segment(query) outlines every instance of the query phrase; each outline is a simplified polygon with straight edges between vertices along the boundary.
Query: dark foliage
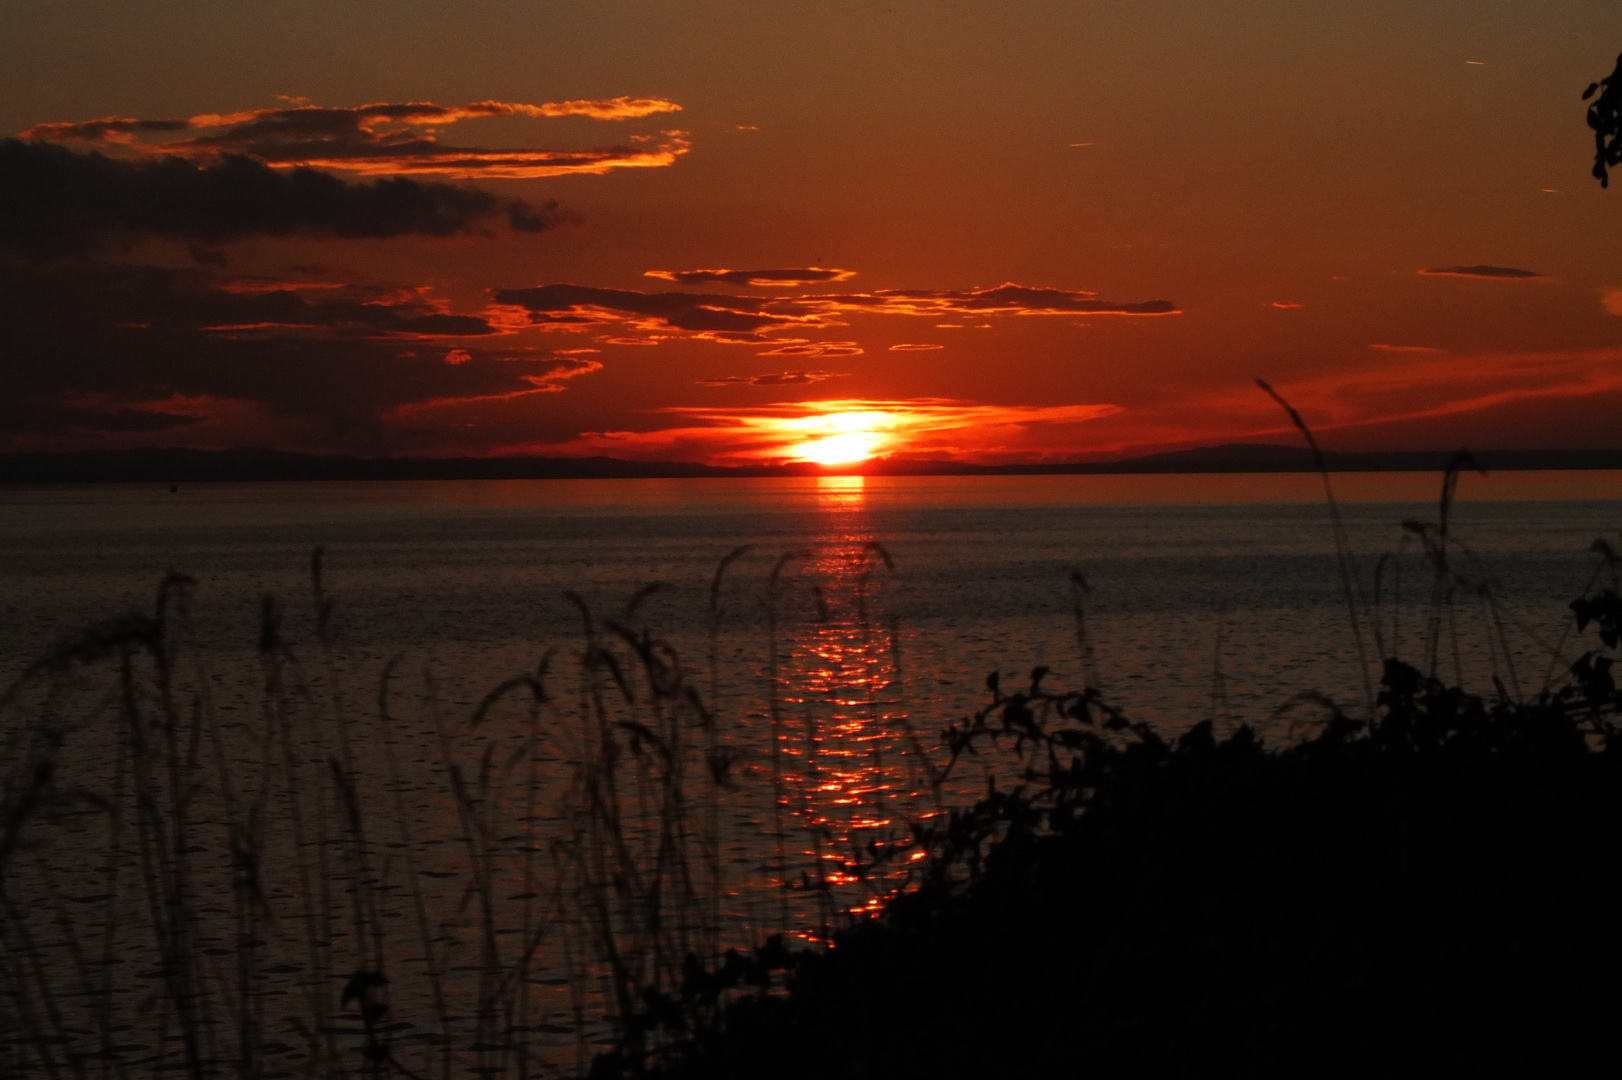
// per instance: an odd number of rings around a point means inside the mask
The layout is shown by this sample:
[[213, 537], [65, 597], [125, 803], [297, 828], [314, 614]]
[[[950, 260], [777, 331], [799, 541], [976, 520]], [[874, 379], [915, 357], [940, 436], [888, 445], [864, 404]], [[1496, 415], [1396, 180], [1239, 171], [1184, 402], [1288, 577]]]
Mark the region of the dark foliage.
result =
[[[1375, 722], [1355, 722], [1330, 706], [1314, 737], [1273, 750], [1243, 726], [1222, 740], [1204, 723], [1173, 743], [1101, 706], [1093, 692], [1054, 694], [1042, 689], [1040, 668], [1028, 689], [1006, 696], [992, 681], [993, 703], [946, 734], [955, 756], [987, 743], [1013, 743], [1027, 765], [1020, 787], [992, 792], [924, 837], [932, 853], [925, 883], [821, 952], [784, 950], [780, 941], [709, 970], [690, 962], [682, 993], [650, 998], [641, 1022], [683, 1035], [650, 1070], [663, 1077], [847, 1077], [1576, 1075], [1622, 1055], [1622, 947], [1613, 911], [1622, 889], [1622, 696], [1609, 676], [1610, 658], [1594, 650], [1574, 665], [1569, 686], [1526, 703], [1470, 696], [1393, 659], [1386, 662]], [[1596, 622], [1607, 645], [1617, 644], [1618, 598], [1611, 591], [1574, 603], [1580, 625]], [[596, 1076], [640, 1075], [644, 1063], [620, 1055], [599, 1060]]]
[[1583, 94], [1583, 101], [1593, 99], [1587, 110], [1587, 124], [1595, 133], [1595, 159], [1592, 174], [1604, 187], [1608, 187], [1608, 170], [1622, 163], [1622, 56], [1618, 56], [1618, 63], [1610, 75], [1598, 82], [1590, 84]]

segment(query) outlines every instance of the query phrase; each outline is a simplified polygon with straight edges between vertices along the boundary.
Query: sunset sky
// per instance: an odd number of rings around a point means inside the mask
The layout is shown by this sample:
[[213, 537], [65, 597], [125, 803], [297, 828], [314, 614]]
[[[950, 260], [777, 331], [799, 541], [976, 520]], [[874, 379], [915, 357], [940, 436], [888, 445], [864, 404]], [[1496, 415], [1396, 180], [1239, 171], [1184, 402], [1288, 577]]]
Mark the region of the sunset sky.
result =
[[1, 450], [253, 446], [366, 455], [541, 454], [716, 462], [909, 456], [1004, 462], [1081, 460], [1235, 441], [1294, 441], [1285, 417], [1253, 382], [1265, 377], [1338, 449], [1622, 447], [1622, 190], [1599, 189], [1581, 94], [1622, 51], [1622, 6], [1612, 2], [1021, 0], [522, 2], [5, 2], [0, 11], [0, 150]]

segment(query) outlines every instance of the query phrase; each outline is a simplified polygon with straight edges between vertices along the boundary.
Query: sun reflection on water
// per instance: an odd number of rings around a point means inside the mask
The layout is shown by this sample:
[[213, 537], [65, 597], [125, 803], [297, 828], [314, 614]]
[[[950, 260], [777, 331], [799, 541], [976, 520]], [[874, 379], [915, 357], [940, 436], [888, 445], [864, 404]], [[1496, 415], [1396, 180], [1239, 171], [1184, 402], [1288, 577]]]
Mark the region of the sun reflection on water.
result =
[[863, 476], [820, 477], [817, 504], [826, 517], [823, 533], [784, 574], [778, 623], [776, 696], [783, 807], [799, 824], [793, 835], [808, 839], [785, 869], [786, 885], [819, 892], [826, 910], [874, 910], [906, 877], [904, 862], [865, 869], [886, 848], [911, 841], [911, 825], [935, 813], [930, 767], [911, 723], [905, 701], [902, 659], [891, 597], [899, 586], [888, 552], [874, 540], [866, 513]]

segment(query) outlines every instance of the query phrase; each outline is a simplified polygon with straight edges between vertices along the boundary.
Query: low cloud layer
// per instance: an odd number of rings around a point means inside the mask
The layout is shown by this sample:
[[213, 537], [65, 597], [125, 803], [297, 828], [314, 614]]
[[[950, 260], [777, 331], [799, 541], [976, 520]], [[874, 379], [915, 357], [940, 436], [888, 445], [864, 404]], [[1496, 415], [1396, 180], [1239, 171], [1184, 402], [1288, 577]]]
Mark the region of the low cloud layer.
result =
[[785, 344], [755, 354], [763, 356], [845, 357], [861, 355], [865, 352], [855, 341], [831, 341], [827, 342], [809, 342]]
[[855, 271], [826, 268], [799, 268], [756, 270], [703, 269], [679, 271], [657, 270], [646, 271], [644, 276], [666, 280], [681, 284], [727, 284], [758, 287], [788, 287], [844, 281], [855, 276]]
[[[1329, 446], [1343, 446], [1362, 431], [1384, 428], [1418, 434], [1423, 439], [1431, 426], [1451, 417], [1463, 421], [1473, 414], [1491, 416], [1494, 410], [1535, 408], [1546, 403], [1614, 400], [1622, 391], [1622, 348], [1523, 353], [1455, 354], [1437, 349], [1385, 349], [1358, 368], [1280, 383], [1276, 386]], [[1158, 423], [1160, 428], [1138, 442], [1188, 440], [1188, 431], [1211, 430], [1212, 418], [1222, 418], [1211, 438], [1220, 441], [1295, 441], [1299, 436], [1270, 400], [1247, 386], [1239, 385], [1144, 408], [1139, 431]], [[1561, 444], [1561, 434], [1546, 433], [1538, 439], [1544, 446]], [[1489, 423], [1478, 430], [1491, 431], [1498, 425]]]
[[558, 355], [520, 345], [492, 346], [498, 330], [482, 317], [449, 311], [420, 288], [382, 290], [342, 286], [274, 289], [258, 279], [239, 289], [208, 271], [77, 263], [42, 268], [0, 261], [0, 324], [6, 328], [6, 393], [0, 408], [0, 446], [12, 449], [35, 445], [32, 436], [126, 436], [185, 429], [188, 436], [215, 430], [224, 418], [252, 414], [283, 430], [304, 432], [320, 444], [374, 452], [434, 444], [438, 436], [425, 414], [460, 403], [500, 400], [554, 392], [570, 378], [601, 368], [594, 358]]
[[400, 178], [354, 183], [308, 168], [278, 170], [241, 156], [230, 156], [208, 165], [173, 157], [127, 160], [73, 152], [63, 146], [0, 139], [0, 247], [35, 259], [103, 253], [143, 234], [210, 246], [256, 236], [376, 238], [412, 235], [443, 236], [476, 232], [496, 221], [533, 233], [570, 219], [553, 201], [536, 207], [519, 200], [504, 200], [478, 189]]
[[531, 325], [566, 328], [619, 323], [643, 331], [735, 342], [768, 343], [773, 332], [845, 325], [842, 320], [853, 315], [895, 315], [936, 318], [946, 315], [970, 315], [982, 317], [1104, 315], [1173, 315], [1178, 309], [1168, 300], [1125, 302], [1100, 299], [1093, 292], [1027, 287], [1010, 283], [993, 289], [969, 291], [937, 290], [880, 290], [868, 293], [797, 294], [778, 298], [710, 293], [645, 292], [562, 284], [494, 291], [495, 303], [511, 308]]
[[1123, 411], [1114, 404], [1078, 404], [1046, 407], [991, 405], [937, 398], [895, 400], [856, 399], [774, 404], [740, 409], [676, 408], [661, 410], [676, 421], [670, 426], [648, 431], [592, 432], [558, 449], [573, 453], [607, 453], [616, 456], [658, 460], [706, 460], [741, 463], [794, 459], [796, 446], [833, 434], [860, 431], [872, 437], [876, 455], [907, 458], [1025, 456], [1038, 452], [1053, 432], [1103, 419]]
[[580, 116], [601, 120], [624, 120], [680, 110], [680, 106], [660, 98], [621, 98], [531, 104], [488, 101], [450, 108], [426, 102], [372, 104], [350, 108], [327, 108], [310, 105], [158, 120], [112, 117], [82, 122], [44, 122], [22, 132], [25, 138], [59, 143], [70, 142], [112, 148], [129, 155], [158, 155], [208, 163], [235, 155], [273, 166], [339, 169], [370, 176], [428, 174], [451, 178], [530, 178], [671, 165], [687, 148], [684, 132], [671, 130], [652, 135], [634, 135], [623, 145], [571, 150], [461, 146], [440, 142], [439, 129], [466, 120], [495, 117], [539, 119]]
[[789, 371], [785, 372], [748, 376], [736, 376], [699, 380], [696, 385], [711, 387], [719, 387], [741, 385], [755, 387], [809, 385], [836, 378], [848, 377], [848, 373], [821, 371]]
[[1419, 274], [1429, 276], [1442, 276], [1502, 280], [1527, 280], [1541, 278], [1545, 275], [1538, 272], [1516, 268], [1480, 264], [1465, 266], [1450, 266], [1421, 269]]
[[[487, 149], [441, 143], [446, 126], [490, 117], [565, 123], [636, 120], [680, 109], [664, 99], [623, 97], [530, 105], [487, 101], [453, 109], [422, 102], [329, 109], [305, 106], [156, 120], [114, 117], [80, 123], [42, 124], [0, 144], [0, 304], [6, 393], [0, 401], [0, 449], [43, 448], [177, 439], [192, 445], [264, 444], [373, 453], [491, 445], [504, 436], [480, 434], [486, 423], [534, 430], [534, 412], [513, 412], [498, 404], [558, 392], [573, 378], [602, 369], [598, 359], [537, 348], [487, 311], [456, 310], [425, 287], [356, 281], [307, 266], [279, 275], [228, 276], [219, 246], [262, 236], [337, 239], [490, 235], [498, 228], [540, 233], [572, 219], [552, 201], [534, 204], [475, 188], [400, 174], [469, 178], [549, 176], [671, 163], [685, 147], [680, 133], [631, 134], [622, 146], [584, 150]], [[197, 264], [188, 270], [123, 262], [147, 238], [187, 244]], [[345, 179], [326, 168], [380, 179]]]

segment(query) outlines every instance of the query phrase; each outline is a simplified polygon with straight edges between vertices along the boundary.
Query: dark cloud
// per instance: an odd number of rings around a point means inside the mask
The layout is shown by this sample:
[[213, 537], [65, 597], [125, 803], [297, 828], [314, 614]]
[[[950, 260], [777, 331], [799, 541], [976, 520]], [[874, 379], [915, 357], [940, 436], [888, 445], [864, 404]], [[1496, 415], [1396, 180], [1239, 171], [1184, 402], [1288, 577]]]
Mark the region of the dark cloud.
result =
[[533, 325], [627, 321], [626, 316], [639, 316], [652, 326], [673, 328], [703, 334], [729, 333], [746, 334], [793, 325], [797, 318], [794, 314], [772, 314], [764, 310], [771, 300], [714, 294], [652, 293], [564, 284], [556, 284], [531, 288], [494, 291], [496, 303], [525, 309]]
[[704, 380], [699, 380], [697, 384], [701, 386], [718, 387], [734, 385], [763, 386], [807, 385], [836, 378], [848, 377], [848, 373], [821, 371], [790, 371], [778, 373], [749, 376], [735, 376]]
[[1428, 268], [1419, 270], [1420, 275], [1461, 277], [1482, 279], [1521, 280], [1541, 278], [1545, 275], [1538, 272], [1522, 269], [1481, 264], [1477, 265]]
[[628, 145], [579, 150], [461, 147], [438, 142], [438, 129], [464, 120], [491, 117], [543, 118], [585, 116], [602, 120], [622, 120], [681, 110], [679, 105], [659, 98], [621, 98], [532, 104], [485, 101], [458, 108], [426, 103], [380, 103], [351, 108], [328, 108], [310, 105], [162, 120], [111, 117], [84, 122], [53, 122], [31, 126], [23, 136], [54, 142], [86, 142], [118, 147], [123, 152], [211, 161], [227, 156], [243, 156], [269, 165], [343, 169], [369, 175], [428, 173], [463, 179], [482, 177], [530, 178], [578, 173], [603, 173], [617, 168], [668, 166], [687, 149], [684, 132], [666, 130], [658, 137], [634, 136]]
[[19, 446], [18, 437], [66, 432], [127, 436], [202, 426], [222, 409], [245, 408], [320, 432], [328, 444], [369, 451], [397, 450], [405, 423], [432, 432], [433, 410], [463, 402], [499, 400], [558, 390], [568, 378], [601, 368], [596, 359], [480, 345], [493, 331], [485, 319], [438, 310], [417, 290], [404, 290], [390, 303], [350, 299], [345, 289], [333, 290], [334, 298], [312, 301], [290, 290], [227, 292], [208, 271], [74, 263], [43, 268], [0, 261], [0, 322], [5, 338], [0, 364], [6, 392], [0, 405], [0, 445]]
[[68, 433], [115, 434], [138, 434], [177, 430], [204, 422], [205, 416], [138, 408], [115, 408], [103, 411], [66, 403], [15, 398], [0, 401], [0, 434], [52, 435]]
[[524, 289], [496, 290], [496, 303], [522, 309], [531, 325], [574, 325], [598, 323], [628, 323], [644, 330], [674, 330], [717, 340], [767, 341], [766, 335], [776, 331], [842, 325], [841, 318], [855, 314], [930, 316], [967, 313], [982, 317], [1040, 315], [1164, 315], [1178, 312], [1170, 301], [1121, 302], [1098, 299], [1096, 293], [1006, 284], [994, 289], [967, 291], [925, 290], [885, 290], [855, 294], [806, 294], [772, 297], [602, 289], [570, 284], [556, 284]]
[[398, 178], [352, 184], [310, 168], [278, 170], [238, 155], [201, 165], [174, 156], [124, 161], [96, 153], [81, 154], [51, 144], [0, 139], [0, 250], [13, 250], [35, 259], [102, 252], [137, 235], [150, 235], [199, 244], [219, 244], [251, 236], [306, 235], [320, 237], [376, 238], [409, 235], [444, 236], [477, 232], [488, 219], [504, 215], [514, 228], [537, 231], [569, 219], [552, 201], [537, 208], [476, 189]]
[[761, 287], [779, 287], [818, 284], [843, 281], [855, 276], [855, 272], [841, 269], [809, 267], [801, 268], [754, 270], [702, 269], [678, 271], [656, 270], [645, 271], [645, 276], [671, 281], [680, 284], [709, 284], [714, 283]]
[[1177, 313], [1176, 305], [1166, 300], [1123, 302], [1099, 299], [1096, 292], [1023, 286], [1008, 282], [996, 288], [967, 291], [930, 290], [884, 290], [869, 294], [807, 298], [826, 304], [830, 310], [857, 311], [877, 311], [894, 314], [935, 315], [969, 312], [982, 315], [1062, 315], [1081, 314], [1160, 315]]
[[[131, 266], [102, 266], [91, 268], [66, 267], [29, 274], [18, 272], [19, 287], [34, 293], [38, 303], [57, 308], [74, 304], [82, 295], [93, 300], [93, 314], [118, 327], [186, 333], [304, 332], [304, 336], [367, 337], [382, 339], [424, 339], [480, 337], [502, 332], [481, 316], [450, 313], [425, 297], [420, 289], [338, 285], [329, 289], [304, 286], [273, 288], [263, 279], [249, 278], [245, 289], [235, 280], [218, 281], [211, 273]], [[31, 324], [36, 320], [20, 311], [15, 317]], [[61, 296], [46, 295], [60, 289]]]

